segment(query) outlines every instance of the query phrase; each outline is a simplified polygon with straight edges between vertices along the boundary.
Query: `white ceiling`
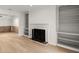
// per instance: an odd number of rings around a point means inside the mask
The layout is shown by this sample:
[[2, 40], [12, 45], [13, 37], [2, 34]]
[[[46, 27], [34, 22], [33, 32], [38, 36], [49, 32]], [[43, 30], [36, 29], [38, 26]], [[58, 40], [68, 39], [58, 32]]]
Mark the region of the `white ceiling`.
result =
[[26, 12], [26, 14], [28, 10], [29, 11], [31, 6], [29, 5], [0, 5], [0, 9], [10, 10], [22, 12]]

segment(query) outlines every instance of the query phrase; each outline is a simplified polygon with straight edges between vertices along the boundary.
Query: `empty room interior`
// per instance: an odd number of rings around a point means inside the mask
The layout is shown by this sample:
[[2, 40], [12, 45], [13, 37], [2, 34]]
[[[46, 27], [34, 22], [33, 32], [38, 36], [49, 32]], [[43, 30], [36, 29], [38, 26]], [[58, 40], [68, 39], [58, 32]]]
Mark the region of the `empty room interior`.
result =
[[79, 5], [0, 5], [0, 53], [70, 53], [79, 52]]

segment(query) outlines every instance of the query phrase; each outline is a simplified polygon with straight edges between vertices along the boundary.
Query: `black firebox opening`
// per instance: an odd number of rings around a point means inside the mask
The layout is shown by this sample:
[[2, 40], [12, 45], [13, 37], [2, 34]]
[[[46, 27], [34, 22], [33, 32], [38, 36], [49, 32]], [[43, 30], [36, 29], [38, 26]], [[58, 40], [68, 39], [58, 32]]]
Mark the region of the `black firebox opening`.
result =
[[32, 29], [32, 40], [39, 41], [37, 42], [45, 43], [46, 42], [45, 39], [45, 30], [43, 29]]

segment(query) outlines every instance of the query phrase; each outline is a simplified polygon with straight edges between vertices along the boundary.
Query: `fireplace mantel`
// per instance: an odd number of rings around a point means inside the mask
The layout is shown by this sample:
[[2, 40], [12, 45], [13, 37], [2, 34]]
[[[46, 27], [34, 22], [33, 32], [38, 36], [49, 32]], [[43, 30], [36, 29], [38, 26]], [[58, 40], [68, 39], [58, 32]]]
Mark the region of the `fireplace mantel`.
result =
[[31, 27], [30, 30], [31, 28], [30, 33], [31, 31], [30, 35], [32, 38], [32, 29], [41, 29], [45, 30], [45, 39], [47, 43], [48, 41], [48, 24], [30, 24]]

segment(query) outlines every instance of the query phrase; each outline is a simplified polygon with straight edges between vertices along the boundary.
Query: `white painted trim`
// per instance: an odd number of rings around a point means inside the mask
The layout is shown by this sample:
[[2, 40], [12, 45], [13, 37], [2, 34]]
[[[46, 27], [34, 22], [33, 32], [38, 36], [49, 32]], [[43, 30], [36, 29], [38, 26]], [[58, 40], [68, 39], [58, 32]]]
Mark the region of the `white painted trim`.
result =
[[79, 34], [75, 33], [71, 33], [63, 32], [58, 32], [56, 33], [62, 34], [73, 35], [75, 35], [79, 36]]

